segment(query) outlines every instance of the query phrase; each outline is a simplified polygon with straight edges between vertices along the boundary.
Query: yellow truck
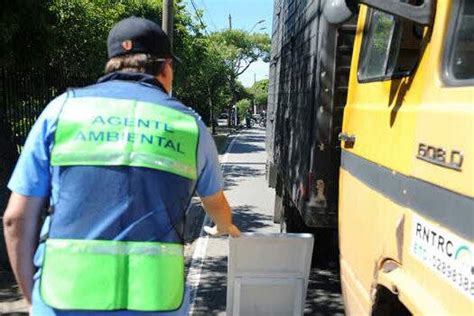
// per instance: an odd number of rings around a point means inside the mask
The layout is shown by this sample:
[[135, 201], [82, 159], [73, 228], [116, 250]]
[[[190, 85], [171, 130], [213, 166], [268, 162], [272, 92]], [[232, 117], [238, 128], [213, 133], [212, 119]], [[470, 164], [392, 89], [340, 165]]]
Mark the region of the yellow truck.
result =
[[[315, 48], [315, 63], [308, 63], [305, 69], [315, 69], [312, 101], [308, 103], [297, 83], [305, 81], [297, 72], [297, 61], [307, 55], [284, 41], [286, 34], [291, 34], [291, 19], [281, 16], [297, 16], [300, 8], [302, 18], [307, 10], [298, 6], [298, 1], [276, 0], [274, 28], [267, 129], [267, 148], [269, 152], [268, 177], [277, 190], [275, 220], [283, 223], [286, 228], [296, 223], [310, 231], [320, 227], [328, 227], [332, 215], [337, 219], [341, 282], [347, 315], [474, 315], [474, 0], [343, 0], [309, 1], [318, 4], [320, 16], [318, 41], [329, 42], [333, 48], [332, 55]], [[353, 41], [339, 42], [350, 28], [358, 12]], [[342, 98], [336, 99], [338, 90], [348, 94], [342, 111], [338, 112]], [[345, 65], [338, 64], [338, 60], [349, 60], [348, 77], [342, 76]], [[317, 160], [322, 151], [332, 151], [327, 160]], [[305, 31], [304, 23], [294, 22], [303, 28], [292, 36], [296, 39]], [[339, 134], [339, 142], [320, 136]], [[307, 207], [313, 201], [325, 201], [316, 208]], [[334, 78], [326, 89], [322, 84], [327, 77]], [[338, 164], [338, 172], [328, 172], [328, 163], [331, 168]], [[341, 59], [350, 46], [351, 57]], [[328, 121], [318, 119], [328, 113]], [[286, 65], [284, 60], [294, 60]]]
[[354, 315], [373, 313], [383, 315], [423, 314], [428, 315], [474, 315], [474, 34], [474, 0], [412, 1], [408, 3], [387, 1], [366, 1], [360, 8], [349, 82], [348, 97], [343, 120], [339, 199], [339, 228], [341, 280], [347, 314]]

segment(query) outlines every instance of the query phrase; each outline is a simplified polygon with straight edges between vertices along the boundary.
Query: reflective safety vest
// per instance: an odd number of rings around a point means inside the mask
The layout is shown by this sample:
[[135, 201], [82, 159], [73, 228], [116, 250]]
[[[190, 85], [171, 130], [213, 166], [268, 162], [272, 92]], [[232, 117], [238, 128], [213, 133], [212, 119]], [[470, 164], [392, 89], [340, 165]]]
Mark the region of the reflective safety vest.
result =
[[[196, 119], [190, 115], [166, 106], [134, 100], [109, 98], [93, 96], [68, 98], [58, 118], [50, 164], [55, 168], [59, 168], [60, 180], [68, 194], [59, 193], [59, 200], [54, 207], [49, 235], [45, 245], [45, 252], [41, 275], [40, 292], [45, 303], [57, 309], [76, 310], [114, 310], [165, 311], [178, 309], [182, 304], [184, 288], [184, 266], [183, 245], [176, 227], [182, 223], [185, 210], [192, 196], [197, 176], [197, 150], [199, 134]], [[147, 201], [149, 194], [155, 194], [154, 190], [168, 191], [159, 194], [169, 195], [170, 201], [151, 205]], [[140, 187], [139, 194], [129, 192]], [[102, 200], [99, 190], [107, 196]], [[170, 212], [173, 207], [179, 211]]]

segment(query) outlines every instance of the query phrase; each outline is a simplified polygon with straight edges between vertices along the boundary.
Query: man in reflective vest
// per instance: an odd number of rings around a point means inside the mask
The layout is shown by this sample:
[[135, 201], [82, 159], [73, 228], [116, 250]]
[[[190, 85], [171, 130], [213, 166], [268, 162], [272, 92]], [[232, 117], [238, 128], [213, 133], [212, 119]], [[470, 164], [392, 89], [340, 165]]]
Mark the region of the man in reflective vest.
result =
[[[223, 181], [213, 140], [199, 116], [192, 110], [169, 96], [173, 77], [173, 59], [169, 39], [157, 24], [148, 20], [132, 17], [117, 23], [109, 33], [107, 73], [97, 84], [79, 89], [72, 89], [52, 101], [41, 114], [31, 131], [9, 184], [12, 194], [4, 217], [5, 235], [11, 264], [19, 284], [34, 315], [185, 315], [189, 302], [184, 284], [183, 223], [185, 212], [195, 191], [200, 195], [205, 209], [215, 222], [212, 234], [238, 236], [241, 232], [232, 224], [231, 211], [223, 192]], [[34, 249], [37, 243], [40, 211], [48, 197], [52, 210], [40, 233], [40, 242], [33, 260]]]

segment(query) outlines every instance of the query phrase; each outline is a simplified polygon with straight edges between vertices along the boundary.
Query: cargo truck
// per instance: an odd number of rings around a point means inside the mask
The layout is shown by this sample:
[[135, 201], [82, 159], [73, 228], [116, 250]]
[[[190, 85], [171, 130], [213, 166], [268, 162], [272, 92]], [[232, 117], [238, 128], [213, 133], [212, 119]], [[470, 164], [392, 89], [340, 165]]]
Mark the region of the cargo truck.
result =
[[281, 222], [284, 231], [307, 230], [316, 233], [316, 253], [321, 252], [329, 239], [317, 238], [338, 231], [338, 246], [333, 243], [330, 247], [339, 246], [341, 281], [347, 315], [473, 315], [474, 300], [474, 0], [366, 0], [300, 1], [284, 0], [275, 2], [274, 24], [267, 128], [268, 174], [269, 184], [276, 188], [275, 220]]
[[276, 188], [275, 213], [275, 222], [280, 223], [282, 230], [290, 232], [311, 231], [316, 235], [315, 246], [321, 259], [334, 252], [337, 247], [338, 182], [340, 158], [340, 143], [337, 137], [341, 131], [343, 111], [346, 100], [351, 57], [356, 28], [358, 6], [355, 3], [347, 9], [352, 16], [348, 20], [338, 24], [331, 23], [323, 12], [330, 9], [328, 1], [318, 0], [309, 1], [289, 0], [275, 0], [274, 11], [267, 118], [267, 176], [270, 186]]

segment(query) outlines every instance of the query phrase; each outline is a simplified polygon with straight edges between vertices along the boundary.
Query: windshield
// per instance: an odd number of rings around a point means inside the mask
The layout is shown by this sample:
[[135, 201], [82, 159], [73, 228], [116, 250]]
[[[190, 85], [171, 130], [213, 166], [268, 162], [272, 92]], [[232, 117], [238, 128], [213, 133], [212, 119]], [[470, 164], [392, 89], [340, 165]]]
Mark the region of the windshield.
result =
[[[448, 69], [449, 77], [455, 81], [455, 82], [462, 81], [461, 84], [474, 84], [474, 1], [470, 0], [462, 0], [460, 7], [454, 6], [456, 10], [460, 10], [455, 21], [456, 25], [454, 29], [454, 41], [451, 47]], [[449, 36], [449, 38], [453, 38], [453, 36]]]

